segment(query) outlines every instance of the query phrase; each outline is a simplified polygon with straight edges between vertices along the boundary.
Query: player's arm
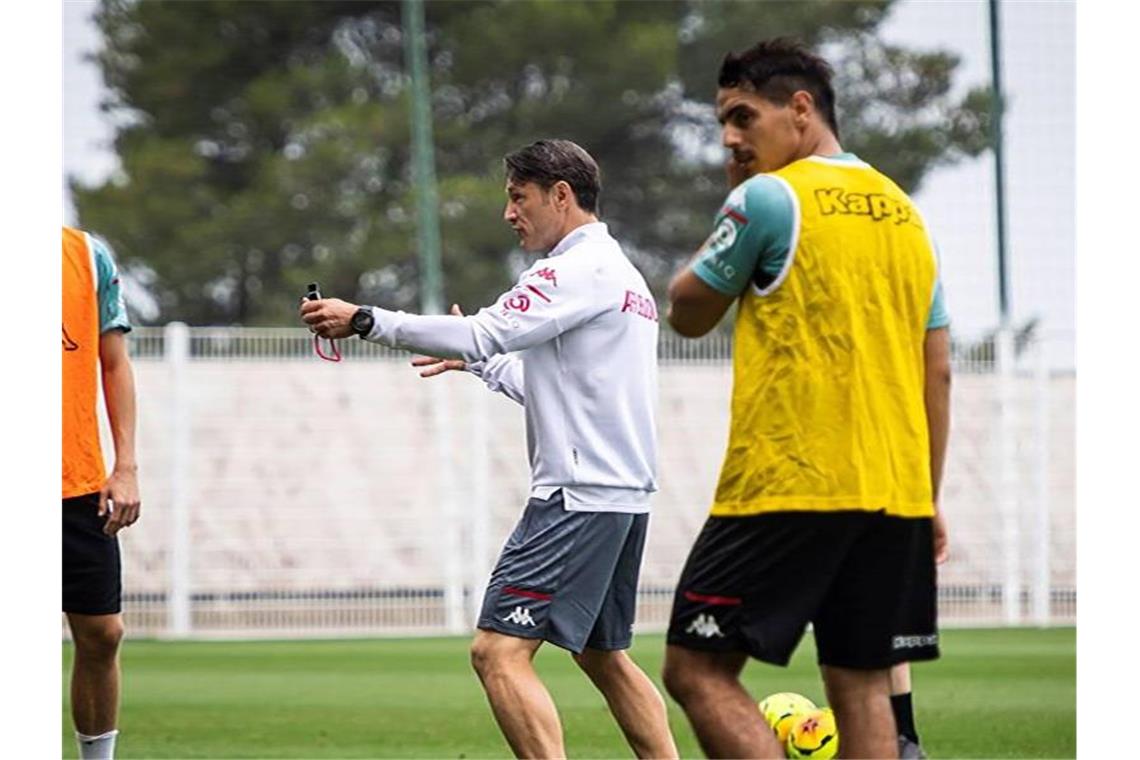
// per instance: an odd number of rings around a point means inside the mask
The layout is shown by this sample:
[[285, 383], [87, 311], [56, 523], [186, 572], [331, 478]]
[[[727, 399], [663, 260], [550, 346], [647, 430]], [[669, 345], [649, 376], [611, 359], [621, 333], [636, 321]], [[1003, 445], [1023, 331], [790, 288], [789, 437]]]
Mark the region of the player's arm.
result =
[[929, 450], [932, 492], [935, 505], [935, 559], [939, 562], [944, 561], [948, 553], [948, 541], [946, 525], [939, 502], [939, 497], [950, 427], [950, 401], [951, 373], [949, 328], [945, 326], [927, 330], [924, 345], [925, 373], [925, 409], [929, 433]]
[[[421, 367], [420, 376], [426, 378], [435, 376], [450, 371], [466, 371], [480, 378], [491, 391], [500, 392], [520, 404], [524, 403], [523, 365], [521, 359], [514, 353], [498, 354], [487, 361], [467, 362], [461, 359], [442, 359], [437, 357], [417, 356], [410, 363], [415, 367]], [[455, 316], [464, 316], [458, 305], [454, 303], [450, 313]]]
[[411, 362], [412, 366], [422, 368], [420, 376], [426, 378], [435, 376], [450, 371], [465, 371], [481, 379], [490, 391], [502, 393], [509, 398], [521, 404], [525, 403], [522, 360], [514, 353], [497, 354], [486, 361], [467, 362], [461, 359], [442, 359], [437, 357], [417, 356]]
[[[432, 356], [415, 356], [410, 363], [414, 367], [421, 367], [420, 376], [424, 378], [432, 377], [450, 371], [469, 371], [475, 372], [474, 362], [470, 364], [461, 359], [448, 359]], [[462, 317], [463, 313], [458, 304], [453, 304], [450, 311], [450, 315]]]
[[105, 534], [114, 535], [122, 528], [131, 525], [139, 518], [140, 504], [135, 446], [136, 414], [135, 383], [125, 335], [121, 330], [113, 329], [100, 336], [100, 362], [106, 409], [114, 447], [115, 457], [113, 470], [100, 492], [100, 515], [106, 511], [108, 498], [112, 503], [114, 509], [104, 527]]
[[469, 370], [481, 378], [489, 390], [500, 393], [520, 404], [525, 404], [524, 381], [524, 363], [516, 353], [508, 353], [498, 355], [477, 366], [469, 367]]
[[[607, 300], [596, 285], [593, 269], [569, 259], [555, 263], [544, 259], [522, 275], [518, 283], [489, 306], [470, 316], [440, 315], [419, 315], [373, 307], [374, 327], [365, 337], [369, 341], [442, 359], [461, 359], [465, 362], [484, 362], [497, 355], [522, 350], [547, 341], [614, 307], [613, 299]], [[350, 319], [359, 307], [336, 298], [301, 302], [302, 320], [323, 337], [340, 338], [352, 335]]]
[[710, 331], [720, 320], [733, 302], [743, 293], [759, 270], [763, 271], [780, 268], [780, 262], [787, 257], [794, 217], [794, 206], [786, 186], [773, 177], [757, 176], [735, 188], [728, 196], [717, 217], [713, 232], [686, 266], [673, 277], [668, 289], [669, 306], [666, 318], [676, 331], [685, 337], [699, 337]]
[[[714, 328], [738, 296], [721, 293], [710, 286], [695, 274], [690, 264], [677, 273], [670, 283], [667, 292], [669, 303], [667, 318], [671, 326], [684, 337], [696, 338], [704, 335]], [[698, 250], [697, 257], [702, 254]]]
[[135, 381], [128, 353], [126, 334], [131, 328], [127, 315], [118, 272], [110, 246], [100, 239], [92, 237], [92, 245], [95, 258], [100, 328], [99, 357], [105, 405], [112, 437], [115, 457], [112, 472], [100, 491], [99, 514], [106, 515], [109, 500], [113, 508], [104, 526], [104, 533], [114, 535], [121, 529], [134, 523], [139, 517], [140, 501], [137, 473], [138, 467], [135, 447], [136, 415]]

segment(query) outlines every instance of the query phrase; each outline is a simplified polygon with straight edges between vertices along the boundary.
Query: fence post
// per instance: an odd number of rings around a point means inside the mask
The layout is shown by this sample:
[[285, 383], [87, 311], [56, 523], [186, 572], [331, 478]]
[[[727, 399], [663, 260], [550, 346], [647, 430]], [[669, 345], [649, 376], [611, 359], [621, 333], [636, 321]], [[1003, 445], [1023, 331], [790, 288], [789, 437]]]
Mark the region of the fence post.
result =
[[189, 520], [186, 485], [186, 475], [189, 465], [189, 418], [185, 374], [189, 351], [189, 330], [186, 324], [172, 321], [165, 329], [165, 357], [170, 371], [171, 403], [171, 484], [170, 499], [171, 523], [170, 552], [168, 556], [168, 568], [169, 586], [167, 594], [168, 635], [175, 637], [187, 637], [191, 634]]
[[1002, 529], [1001, 551], [1003, 559], [1002, 594], [1004, 623], [1015, 626], [1020, 620], [1020, 599], [1019, 558], [1020, 544], [1018, 512], [1016, 438], [1014, 429], [1014, 390], [1016, 357], [1012, 330], [1004, 325], [998, 330], [995, 343], [995, 356], [999, 381], [998, 479], [999, 489], [998, 498]]
[[454, 466], [450, 384], [437, 382], [431, 384], [432, 414], [437, 453], [436, 490], [440, 498], [440, 517], [441, 533], [437, 538], [443, 576], [444, 625], [446, 632], [453, 634], [462, 633], [465, 629], [463, 619], [463, 588], [461, 546], [461, 526]]
[[470, 428], [472, 485], [470, 503], [466, 505], [470, 515], [471, 550], [468, 583], [470, 589], [468, 615], [469, 622], [472, 627], [476, 625], [481, 608], [483, 595], [489, 574], [489, 541], [490, 525], [489, 480], [489, 454], [490, 440], [487, 409], [489, 392], [481, 382], [468, 383], [472, 413]]
[[1037, 341], [1035, 381], [1036, 423], [1034, 431], [1036, 442], [1035, 482], [1036, 488], [1035, 510], [1036, 524], [1035, 536], [1037, 540], [1034, 561], [1034, 578], [1032, 611], [1035, 624], [1046, 627], [1050, 621], [1051, 561], [1050, 451], [1050, 378], [1048, 344], [1046, 337], [1042, 334]]

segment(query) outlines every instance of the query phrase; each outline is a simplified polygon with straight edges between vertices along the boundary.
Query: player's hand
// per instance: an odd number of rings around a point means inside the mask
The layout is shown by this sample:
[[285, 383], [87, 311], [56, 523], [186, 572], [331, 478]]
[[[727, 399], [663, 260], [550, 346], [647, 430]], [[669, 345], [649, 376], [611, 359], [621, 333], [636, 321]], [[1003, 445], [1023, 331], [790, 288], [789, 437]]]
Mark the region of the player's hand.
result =
[[[412, 359], [411, 363], [412, 367], [427, 367], [419, 373], [421, 377], [426, 378], [435, 376], [451, 370], [461, 371], [466, 369], [466, 362], [458, 359], [443, 359], [435, 357], [417, 356]], [[464, 316], [458, 304], [453, 304], [449, 313], [455, 316]]]
[[934, 557], [936, 564], [941, 564], [948, 560], [949, 556], [948, 529], [940, 507], [936, 504], [936, 511], [933, 520], [933, 545]]
[[116, 468], [100, 490], [98, 516], [107, 518], [104, 524], [103, 531], [106, 535], [115, 536], [120, 530], [133, 524], [138, 520], [141, 507], [136, 470], [132, 468]]
[[329, 298], [318, 300], [303, 300], [300, 305], [300, 316], [313, 332], [323, 338], [334, 339], [351, 337], [354, 333], [351, 326], [351, 319], [359, 307], [339, 299]]

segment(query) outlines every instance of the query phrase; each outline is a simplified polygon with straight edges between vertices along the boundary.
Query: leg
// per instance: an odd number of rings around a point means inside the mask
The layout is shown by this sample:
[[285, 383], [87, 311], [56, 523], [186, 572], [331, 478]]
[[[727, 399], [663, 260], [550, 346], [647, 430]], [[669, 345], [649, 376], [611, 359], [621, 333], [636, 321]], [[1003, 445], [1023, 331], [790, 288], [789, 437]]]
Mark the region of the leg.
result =
[[898, 736], [890, 702], [890, 670], [886, 668], [875, 670], [862, 670], [820, 665], [829, 703], [835, 713], [840, 737], [840, 751], [845, 758], [898, 758]]
[[890, 673], [891, 695], [894, 696], [899, 695], [908, 694], [912, 691], [911, 680], [911, 676], [909, 664], [904, 662], [896, 665], [891, 668]]
[[916, 757], [924, 757], [914, 719], [910, 668], [909, 663], [899, 663], [890, 669], [891, 693], [891, 704], [899, 735], [899, 753], [901, 758]]
[[515, 755], [520, 757], [565, 758], [561, 725], [553, 700], [533, 668], [532, 658], [543, 641], [536, 639], [524, 639], [482, 629], [477, 631], [471, 647], [472, 664], [482, 683], [497, 722]]
[[668, 723], [666, 707], [663, 699], [650, 679], [632, 660], [624, 650], [606, 651], [586, 648], [582, 653], [574, 655], [574, 659], [604, 696], [608, 705], [636, 756], [640, 758], [677, 758], [678, 754]]
[[67, 614], [75, 646], [75, 653], [71, 683], [72, 713], [76, 731], [93, 737], [110, 731], [116, 727], [119, 701], [119, 645], [124, 632], [121, 614], [97, 615]]
[[706, 755], [712, 757], [755, 758], [784, 758], [784, 751], [759, 712], [757, 704], [740, 682], [739, 677], [748, 656], [737, 652], [715, 653], [697, 651], [670, 644], [665, 651], [664, 681], [668, 692], [683, 708]]

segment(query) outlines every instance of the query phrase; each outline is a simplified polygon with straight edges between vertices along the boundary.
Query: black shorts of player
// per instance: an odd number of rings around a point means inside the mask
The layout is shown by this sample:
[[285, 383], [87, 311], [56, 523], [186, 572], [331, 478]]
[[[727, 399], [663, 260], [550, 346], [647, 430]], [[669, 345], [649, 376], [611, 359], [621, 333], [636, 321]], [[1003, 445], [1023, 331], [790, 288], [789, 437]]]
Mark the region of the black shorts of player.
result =
[[627, 649], [631, 643], [639, 573], [649, 514], [578, 511], [566, 510], [561, 489], [545, 499], [530, 498], [518, 524], [507, 541], [493, 571], [486, 590], [477, 627], [520, 638], [540, 638], [577, 654], [585, 648], [608, 651]]
[[118, 538], [102, 533], [106, 518], [98, 515], [99, 493], [62, 499], [62, 608], [63, 612], [90, 615], [118, 614], [121, 610], [121, 562]]
[[902, 662], [936, 659], [939, 655], [936, 616], [935, 567], [932, 542], [932, 520], [886, 516], [883, 512], [844, 511], [836, 512], [779, 512], [739, 517], [710, 517], [699, 535], [682, 572], [674, 600], [667, 640], [670, 645], [712, 652], [743, 652], [768, 663], [786, 666], [809, 622], [813, 626], [819, 664], [856, 669], [883, 669]]

